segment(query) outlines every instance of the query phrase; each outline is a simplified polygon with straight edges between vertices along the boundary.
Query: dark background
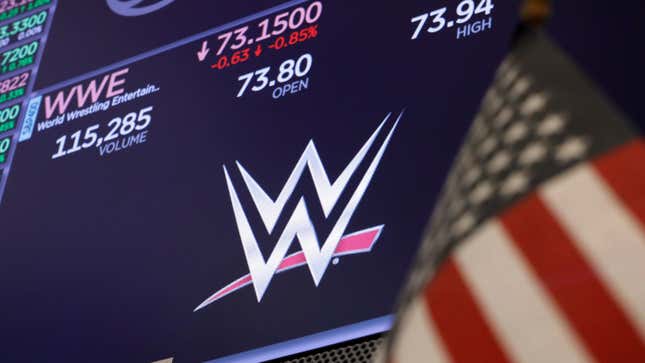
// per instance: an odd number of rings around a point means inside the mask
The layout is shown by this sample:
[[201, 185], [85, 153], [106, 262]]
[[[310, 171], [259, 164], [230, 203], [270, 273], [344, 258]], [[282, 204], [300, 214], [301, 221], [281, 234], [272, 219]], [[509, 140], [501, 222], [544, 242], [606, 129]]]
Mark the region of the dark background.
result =
[[579, 64], [590, 78], [598, 84], [601, 89], [641, 130], [645, 130], [645, 109], [643, 101], [644, 68], [645, 60], [643, 46], [645, 42], [645, 30], [643, 30], [643, 16], [645, 12], [645, 2], [637, 0], [626, 0], [618, 2], [595, 0], [582, 2], [554, 0], [554, 14], [547, 27], [549, 32], [560, 46]]
[[[4, 362], [44, 361], [42, 357], [61, 357], [52, 361], [78, 362], [96, 356], [93, 361], [141, 362], [164, 358], [192, 346], [196, 355], [209, 358], [273, 342], [298, 336], [372, 317], [392, 304], [395, 292], [389, 292], [361, 316], [339, 315], [331, 311], [313, 324], [301, 312], [288, 321], [269, 315], [285, 307], [280, 304], [294, 293], [288, 287], [295, 286], [311, 300], [320, 299], [334, 283], [351, 285], [345, 277], [351, 275], [357, 285], [364, 276], [378, 275], [361, 292], [383, 287], [382, 264], [398, 254], [398, 261], [408, 261], [417, 240], [405, 240], [405, 248], [396, 250], [388, 228], [372, 254], [345, 258], [337, 268], [331, 267], [320, 289], [315, 289], [306, 270], [284, 274], [272, 281], [262, 311], [267, 320], [255, 324], [260, 329], [269, 326], [277, 331], [289, 325], [294, 332], [252, 331], [233, 332], [222, 328], [216, 319], [223, 314], [238, 315], [241, 305], [257, 305], [250, 287], [226, 298], [200, 315], [182, 311], [169, 317], [178, 305], [193, 307], [215, 289], [246, 272], [238, 244], [225, 256], [212, 257], [207, 248], [210, 241], [202, 241], [204, 249], [187, 250], [170, 242], [154, 241], [154, 248], [128, 243], [97, 249], [92, 244], [97, 225], [108, 235], [118, 235], [119, 228], [136, 228], [140, 210], [129, 210], [117, 220], [101, 220], [69, 226], [66, 233], [72, 238], [40, 248], [41, 253], [29, 253], [29, 243], [41, 244], [43, 240], [20, 237], [60, 232], [52, 228], [71, 219], [83, 220], [85, 198], [100, 195], [101, 209], [118, 210], [127, 199], [162, 211], [164, 205], [158, 200], [147, 200], [135, 193], [123, 199], [110, 199], [101, 190], [132, 190], [131, 182], [147, 183], [146, 170], [139, 170], [124, 179], [107, 163], [87, 173], [86, 164], [103, 162], [87, 151], [75, 159], [66, 156], [63, 167], [47, 160], [61, 129], [48, 135], [20, 146], [0, 215], [4, 221], [33, 221], [28, 226], [0, 226], [5, 249], [0, 259], [0, 287], [12, 293], [1, 302], [2, 322], [0, 356]], [[431, 85], [417, 88], [420, 95], [406, 117], [414, 122], [428, 121], [424, 127], [400, 131], [400, 137], [411, 145], [397, 150], [394, 141], [362, 205], [366, 212], [357, 215], [349, 230], [385, 223], [393, 216], [405, 217], [405, 210], [390, 210], [369, 194], [387, 195], [401, 184], [383, 175], [391, 175], [399, 168], [411, 171], [406, 200], [412, 204], [414, 192], [423, 191], [423, 197], [415, 199], [414, 227], [420, 229], [467, 126], [503, 53], [502, 33], [490, 33], [470, 41], [461, 51], [449, 34], [436, 41], [434, 49], [426, 49], [420, 43], [409, 47], [408, 58], [422, 53], [435, 61], [437, 52], [446, 52], [442, 67], [427, 70]], [[109, 26], [122, 31], [112, 30], [100, 37], [100, 29], [91, 30], [96, 19], [107, 15], [100, 0], [94, 17], [86, 8], [90, 2], [60, 1], [37, 89], [107, 64], [149, 49], [240, 16], [239, 8], [264, 8], [275, 1], [251, 2], [231, 2], [230, 13], [219, 13], [216, 23], [207, 25], [201, 20], [213, 20], [197, 1], [177, 0], [181, 13], [162, 11], [135, 25], [121, 18]], [[602, 89], [642, 129], [645, 125], [642, 97], [642, 2], [631, 0], [614, 4], [602, 1], [575, 2], [557, 1], [548, 29], [555, 39]], [[336, 175], [346, 158], [373, 128], [382, 112], [366, 113], [370, 98], [356, 95], [348, 87], [335, 99], [338, 110], [360, 110], [361, 118], [349, 134], [337, 141], [326, 127], [301, 125], [296, 135], [303, 145], [283, 145], [272, 151], [276, 160], [290, 160], [280, 164], [280, 172], [267, 176], [272, 166], [250, 161], [252, 154], [237, 152], [215, 162], [212, 178], [201, 183], [214, 185], [223, 206], [214, 212], [212, 201], [196, 193], [195, 183], [183, 178], [181, 172], [189, 173], [191, 164], [183, 164], [179, 170], [169, 163], [167, 174], [160, 165], [152, 165], [158, 178], [181, 185], [188, 198], [172, 197], [179, 206], [199, 210], [201, 219], [193, 222], [204, 226], [216, 219], [237, 244], [230, 208], [222, 187], [221, 165], [239, 157], [258, 180], [278, 188], [304, 146], [304, 139], [314, 134], [322, 155], [337, 142], [343, 148], [330, 166], [329, 175]], [[110, 162], [145, 164], [152, 152], [145, 149], [166, 140], [193, 134], [193, 130], [176, 128], [152, 130], [158, 133], [141, 151], [116, 155]], [[390, 24], [387, 18], [371, 19], [354, 7], [355, 17], [335, 29], [351, 29], [364, 20], [355, 38], [370, 38], [369, 26]], [[386, 78], [389, 85], [405, 85], [408, 69], [389, 69]], [[270, 147], [270, 142], [261, 145], [265, 132], [246, 134], [244, 144]], [[237, 346], [217, 347], [219, 338], [246, 336]], [[385, 282], [392, 287], [406, 272], [402, 262]], [[138, 289], [136, 305], [123, 293], [122, 286], [134, 283]], [[406, 93], [390, 91], [396, 96], [381, 108], [401, 107]], [[226, 276], [207, 269], [211, 258], [225, 264]], [[349, 60], [355, 69], [377, 63], [358, 56]], [[197, 14], [200, 20], [177, 26], [177, 17]], [[316, 68], [320, 74], [330, 75], [345, 63], [339, 58], [331, 69]], [[148, 100], [159, 102], [159, 110], [170, 105], [171, 100], [152, 95]], [[182, 277], [173, 273], [178, 265], [195, 269]], [[300, 107], [315, 109], [310, 95], [303, 96]], [[343, 44], [339, 57], [351, 57], [352, 44]], [[368, 73], [350, 72], [354, 80], [371, 81]], [[130, 256], [113, 264], [110, 259], [127, 249]], [[178, 110], [169, 110], [175, 123], [185, 122]], [[149, 230], [143, 229], [134, 241], [144, 241]], [[311, 185], [302, 185], [303, 192], [312, 200]], [[420, 9], [439, 2], [415, 1]], [[87, 118], [76, 124], [88, 126], [97, 119]], [[50, 207], [34, 218], [34, 211], [45, 205]], [[182, 297], [168, 287], [182, 286]], [[346, 286], [335, 293], [352, 293]], [[161, 23], [168, 24], [164, 30], [153, 26]], [[245, 312], [243, 318], [251, 321], [254, 317]], [[169, 85], [160, 84], [167, 95]], [[333, 113], [327, 110], [322, 114], [331, 118]], [[86, 253], [79, 259], [73, 251]], [[179, 298], [181, 304], [166, 303]], [[186, 34], [175, 35], [177, 27]], [[105, 226], [119, 226], [110, 232]], [[184, 331], [198, 332], [193, 337]]]
[[[13, 292], [0, 303], [1, 311], [11, 311], [0, 322], [0, 361], [43, 362], [54, 356], [57, 361], [143, 363], [174, 356], [178, 363], [202, 361], [293, 339], [390, 314], [443, 178], [510, 42], [516, 19], [513, 7], [496, 4], [493, 30], [457, 41], [455, 28], [411, 41], [410, 17], [456, 1], [408, 1], [404, 3], [327, 0], [317, 39], [218, 72], [195, 60], [201, 40], [133, 64], [127, 77], [127, 91], [153, 83], [162, 89], [156, 94], [38, 133], [18, 147], [0, 213], [3, 249], [0, 255], [0, 290]], [[276, 276], [260, 305], [249, 286], [196, 313], [191, 310], [211, 294], [247, 272], [221, 165], [227, 165], [247, 209], [250, 204], [234, 165], [238, 159], [272, 196], [277, 194], [309, 140], [313, 138], [331, 178], [335, 178], [389, 111], [396, 115], [406, 107], [406, 113], [361, 204], [346, 233], [383, 224], [387, 225], [372, 253], [343, 257], [338, 265], [332, 265], [317, 289], [305, 267]], [[39, 73], [44, 86], [103, 66], [181, 37], [179, 33], [205, 29], [256, 11], [261, 4], [247, 1], [232, 3], [229, 16], [203, 16], [225, 3], [182, 0], [144, 19], [120, 19], [101, 6], [60, 2]], [[102, 158], [94, 148], [51, 161], [57, 138], [98, 123], [104, 137], [108, 120], [153, 104], [154, 108], [148, 143]], [[239, 75], [300, 56], [307, 51], [315, 57], [308, 91], [274, 101], [268, 91], [236, 99]], [[325, 221], [307, 172], [293, 196], [304, 195], [319, 236], [327, 235], [340, 211]], [[290, 200], [275, 231], [282, 230], [298, 199]], [[276, 240], [257, 234], [266, 257]], [[255, 232], [261, 231], [257, 213], [250, 211]], [[345, 204], [358, 178], [348, 188], [339, 205]]]

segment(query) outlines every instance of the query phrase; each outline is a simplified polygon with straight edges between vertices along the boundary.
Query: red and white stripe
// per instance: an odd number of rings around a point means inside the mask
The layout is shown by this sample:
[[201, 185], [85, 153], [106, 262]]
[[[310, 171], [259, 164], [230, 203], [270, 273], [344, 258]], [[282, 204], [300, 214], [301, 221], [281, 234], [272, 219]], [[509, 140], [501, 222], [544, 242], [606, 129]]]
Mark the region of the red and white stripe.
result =
[[435, 278], [404, 314], [391, 357], [393, 362], [645, 362], [645, 142], [635, 141], [593, 162], [585, 164], [555, 178], [506, 212], [481, 226], [448, 260]]

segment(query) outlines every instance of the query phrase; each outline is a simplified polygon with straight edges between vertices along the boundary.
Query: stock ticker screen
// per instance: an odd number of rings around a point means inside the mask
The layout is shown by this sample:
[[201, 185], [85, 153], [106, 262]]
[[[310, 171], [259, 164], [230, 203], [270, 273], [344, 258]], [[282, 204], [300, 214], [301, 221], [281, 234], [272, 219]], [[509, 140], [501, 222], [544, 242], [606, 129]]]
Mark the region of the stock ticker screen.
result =
[[263, 361], [386, 331], [390, 327], [394, 306], [443, 180], [481, 99], [508, 48], [514, 30], [518, 3], [492, 0], [408, 0], [404, 1], [330, 0], [207, 0], [0, 0], [0, 362], [71, 362], [118, 363]]

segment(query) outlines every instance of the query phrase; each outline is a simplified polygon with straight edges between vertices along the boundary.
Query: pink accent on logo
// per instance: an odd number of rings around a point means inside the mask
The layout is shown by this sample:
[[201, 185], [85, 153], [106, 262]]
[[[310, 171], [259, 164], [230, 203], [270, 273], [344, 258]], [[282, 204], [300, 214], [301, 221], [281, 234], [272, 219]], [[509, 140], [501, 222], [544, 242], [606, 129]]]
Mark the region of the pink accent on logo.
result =
[[[332, 257], [337, 257], [354, 254], [366, 253], [371, 252], [381, 233], [384, 226], [377, 226], [345, 236], [341, 239]], [[231, 283], [218, 291], [197, 307], [194, 311], [200, 310], [214, 302], [252, 283], [252, 278], [249, 273]], [[277, 269], [276, 273], [284, 272], [294, 268], [306, 265], [306, 260], [303, 252], [300, 251], [285, 257]]]

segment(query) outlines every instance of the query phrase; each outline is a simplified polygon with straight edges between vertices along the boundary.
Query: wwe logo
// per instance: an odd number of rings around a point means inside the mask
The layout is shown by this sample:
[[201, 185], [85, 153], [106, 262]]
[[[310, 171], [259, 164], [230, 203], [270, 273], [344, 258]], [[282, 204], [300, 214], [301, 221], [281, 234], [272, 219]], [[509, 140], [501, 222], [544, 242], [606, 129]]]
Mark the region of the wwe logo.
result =
[[[269, 258], [265, 260], [227, 169], [224, 165], [224, 172], [236, 222], [250, 274], [240, 278], [218, 291], [197, 307], [195, 312], [233, 292], [252, 283], [259, 303], [260, 302], [274, 275], [306, 264], [317, 287], [325, 273], [332, 258], [344, 255], [370, 252], [384, 226], [375, 227], [344, 236], [347, 227], [374, 175], [402, 116], [399, 116], [381, 145], [329, 234], [321, 246], [314, 226], [311, 220], [304, 197], [300, 198], [294, 211], [281, 234]], [[392, 115], [389, 114], [349, 163], [337, 179], [331, 184], [313, 140], [310, 141], [277, 198], [273, 200], [238, 161], [237, 167], [256, 207], [267, 231], [271, 234], [282, 212], [306, 169], [311, 173], [315, 188], [326, 219], [331, 214], [341, 195], [377, 139], [382, 129]], [[302, 251], [287, 256], [288, 251], [295, 238], [299, 241]]]

